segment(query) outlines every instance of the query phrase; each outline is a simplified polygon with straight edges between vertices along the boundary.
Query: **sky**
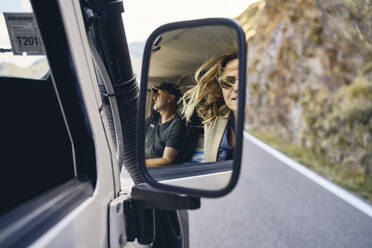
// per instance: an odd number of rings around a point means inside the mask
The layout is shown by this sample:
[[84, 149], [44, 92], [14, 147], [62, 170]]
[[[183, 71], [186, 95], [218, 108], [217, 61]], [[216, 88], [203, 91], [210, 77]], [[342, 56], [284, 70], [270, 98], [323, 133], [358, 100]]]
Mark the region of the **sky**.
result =
[[[238, 15], [248, 7], [252, 3], [258, 0], [167, 0], [123, 0], [125, 11], [123, 15], [123, 19], [128, 41], [128, 42], [141, 41], [145, 41], [152, 31], [163, 24], [178, 21], [214, 17], [223, 17], [232, 18]], [[10, 48], [9, 38], [2, 12], [31, 12], [31, 6], [28, 0], [1, 0], [0, 9], [0, 48]], [[27, 67], [32, 64], [35, 60], [40, 59], [40, 56], [29, 56], [25, 57], [19, 56], [14, 56], [10, 53], [0, 53], [0, 62], [11, 62], [23, 67]]]
[[258, 0], [176, 0], [124, 0], [124, 7], [125, 11], [123, 15], [123, 19], [128, 41], [128, 42], [139, 41], [145, 41], [152, 31], [163, 24], [178, 21], [214, 17], [221, 17], [232, 18], [237, 16], [247, 8], [252, 3]]
[[5, 20], [3, 16], [3, 12], [32, 12], [31, 7], [29, 0], [1, 0], [0, 9], [0, 14], [1, 12], [0, 19], [0, 47], [3, 48], [8, 48], [10, 47], [9, 38], [6, 27]]

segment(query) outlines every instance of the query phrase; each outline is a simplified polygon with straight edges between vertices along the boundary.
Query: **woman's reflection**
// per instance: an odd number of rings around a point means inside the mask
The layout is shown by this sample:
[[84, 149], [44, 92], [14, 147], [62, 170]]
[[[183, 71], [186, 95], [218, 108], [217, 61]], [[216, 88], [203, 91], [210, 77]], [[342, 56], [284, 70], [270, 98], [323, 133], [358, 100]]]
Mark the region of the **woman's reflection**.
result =
[[187, 91], [182, 98], [183, 104], [182, 112], [188, 122], [196, 109], [198, 115], [202, 118], [204, 126], [204, 155], [203, 162], [211, 162], [219, 160], [227, 160], [232, 159], [235, 142], [235, 125], [233, 121], [237, 119], [238, 101], [238, 82], [239, 62], [236, 52], [210, 59], [203, 64], [196, 72], [195, 79], [197, 83], [194, 87]]

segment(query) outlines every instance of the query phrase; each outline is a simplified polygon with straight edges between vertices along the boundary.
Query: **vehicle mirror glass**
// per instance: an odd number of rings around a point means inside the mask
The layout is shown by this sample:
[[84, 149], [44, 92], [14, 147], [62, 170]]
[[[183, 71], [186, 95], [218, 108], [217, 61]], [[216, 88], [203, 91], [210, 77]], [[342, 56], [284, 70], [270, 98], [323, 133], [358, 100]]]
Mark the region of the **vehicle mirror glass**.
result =
[[[145, 50], [144, 63], [141, 79], [141, 103], [145, 108], [140, 112], [143, 125], [140, 125], [141, 141], [139, 149], [141, 166], [145, 173], [145, 177], [159, 184], [168, 186], [194, 190], [215, 192], [225, 189], [230, 183], [235, 166], [240, 163], [240, 155], [243, 112], [244, 104], [238, 106], [245, 89], [239, 91], [239, 87], [246, 82], [239, 77], [246, 75], [241, 68], [245, 62], [245, 58], [242, 54], [241, 38], [235, 26], [224, 24], [194, 25], [183, 27], [170, 26], [168, 30], [161, 29], [154, 32], [147, 42]], [[242, 123], [238, 129], [238, 120]]]

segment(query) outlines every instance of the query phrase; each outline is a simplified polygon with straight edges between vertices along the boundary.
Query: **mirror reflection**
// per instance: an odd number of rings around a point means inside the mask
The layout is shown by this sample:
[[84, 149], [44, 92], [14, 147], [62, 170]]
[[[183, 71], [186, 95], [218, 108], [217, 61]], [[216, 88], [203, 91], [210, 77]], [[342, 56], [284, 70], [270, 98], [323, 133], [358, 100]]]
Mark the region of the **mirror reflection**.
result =
[[152, 177], [167, 184], [203, 189], [216, 190], [225, 187], [229, 182], [231, 173], [235, 142], [235, 123], [237, 119], [238, 101], [239, 64], [237, 46], [237, 34], [233, 28], [222, 25], [187, 28], [169, 31], [158, 36], [153, 43], [151, 55], [148, 79], [146, 117], [145, 163]]

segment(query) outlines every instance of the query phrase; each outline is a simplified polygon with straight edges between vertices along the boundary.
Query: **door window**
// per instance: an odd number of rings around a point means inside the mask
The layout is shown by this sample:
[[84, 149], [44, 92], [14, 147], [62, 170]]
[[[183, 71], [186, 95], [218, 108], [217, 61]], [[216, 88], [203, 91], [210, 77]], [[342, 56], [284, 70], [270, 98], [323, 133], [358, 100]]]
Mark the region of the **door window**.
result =
[[28, 55], [26, 51], [21, 55], [13, 55], [3, 13], [32, 13], [30, 4], [25, 1], [9, 1], [1, 4], [0, 27], [1, 33], [0, 46], [3, 50], [0, 56], [0, 82], [1, 92], [0, 103], [2, 107], [1, 113], [2, 119], [0, 123], [1, 160], [2, 168], [0, 184], [0, 189], [3, 201], [0, 207], [0, 217], [16, 207], [45, 192], [75, 177], [73, 153], [72, 144], [69, 135], [50, 76], [48, 76], [49, 66], [45, 55], [39, 56]]
[[[48, 62], [45, 55], [32, 55], [32, 52], [28, 51], [27, 48], [37, 47], [38, 44], [41, 45], [41, 41], [34, 35], [35, 27], [26, 22], [27, 20], [23, 22], [20, 17], [17, 19], [12, 21], [12, 17], [7, 18], [11, 23], [8, 22], [8, 27], [6, 21], [6, 16], [9, 12], [10, 15], [15, 13], [20, 14], [33, 14], [31, 6], [29, 1], [15, 0], [5, 0], [0, 6], [0, 76], [23, 78], [38, 79], [45, 77], [49, 70]], [[16, 42], [22, 55], [14, 55], [15, 50], [11, 43], [11, 36]], [[9, 24], [13, 24], [14, 29], [10, 28]], [[25, 51], [21, 51], [24, 47]]]
[[[51, 227], [82, 202], [93, 194], [96, 181], [96, 170], [95, 149], [90, 126], [82, 99], [78, 81], [73, 67], [70, 63], [71, 56], [57, 2], [53, 1], [41, 2], [37, 1], [33, 3], [36, 11], [34, 15], [28, 1], [18, 1], [8, 0], [1, 4], [1, 17], [0, 26], [1, 44], [0, 69], [13, 68], [14, 70], [0, 70], [0, 79], [1, 95], [0, 99], [1, 109], [0, 136], [1, 154], [0, 193], [2, 197], [2, 203], [0, 207], [0, 247], [4, 244], [14, 247], [26, 246], [31, 240], [36, 238]], [[45, 48], [44, 54], [34, 55], [32, 51], [18, 52], [9, 44], [8, 27], [4, 22], [4, 13], [10, 13], [26, 17], [30, 16], [36, 19]], [[28, 232], [33, 229], [33, 236]], [[2, 38], [8, 36], [6, 41]]]

